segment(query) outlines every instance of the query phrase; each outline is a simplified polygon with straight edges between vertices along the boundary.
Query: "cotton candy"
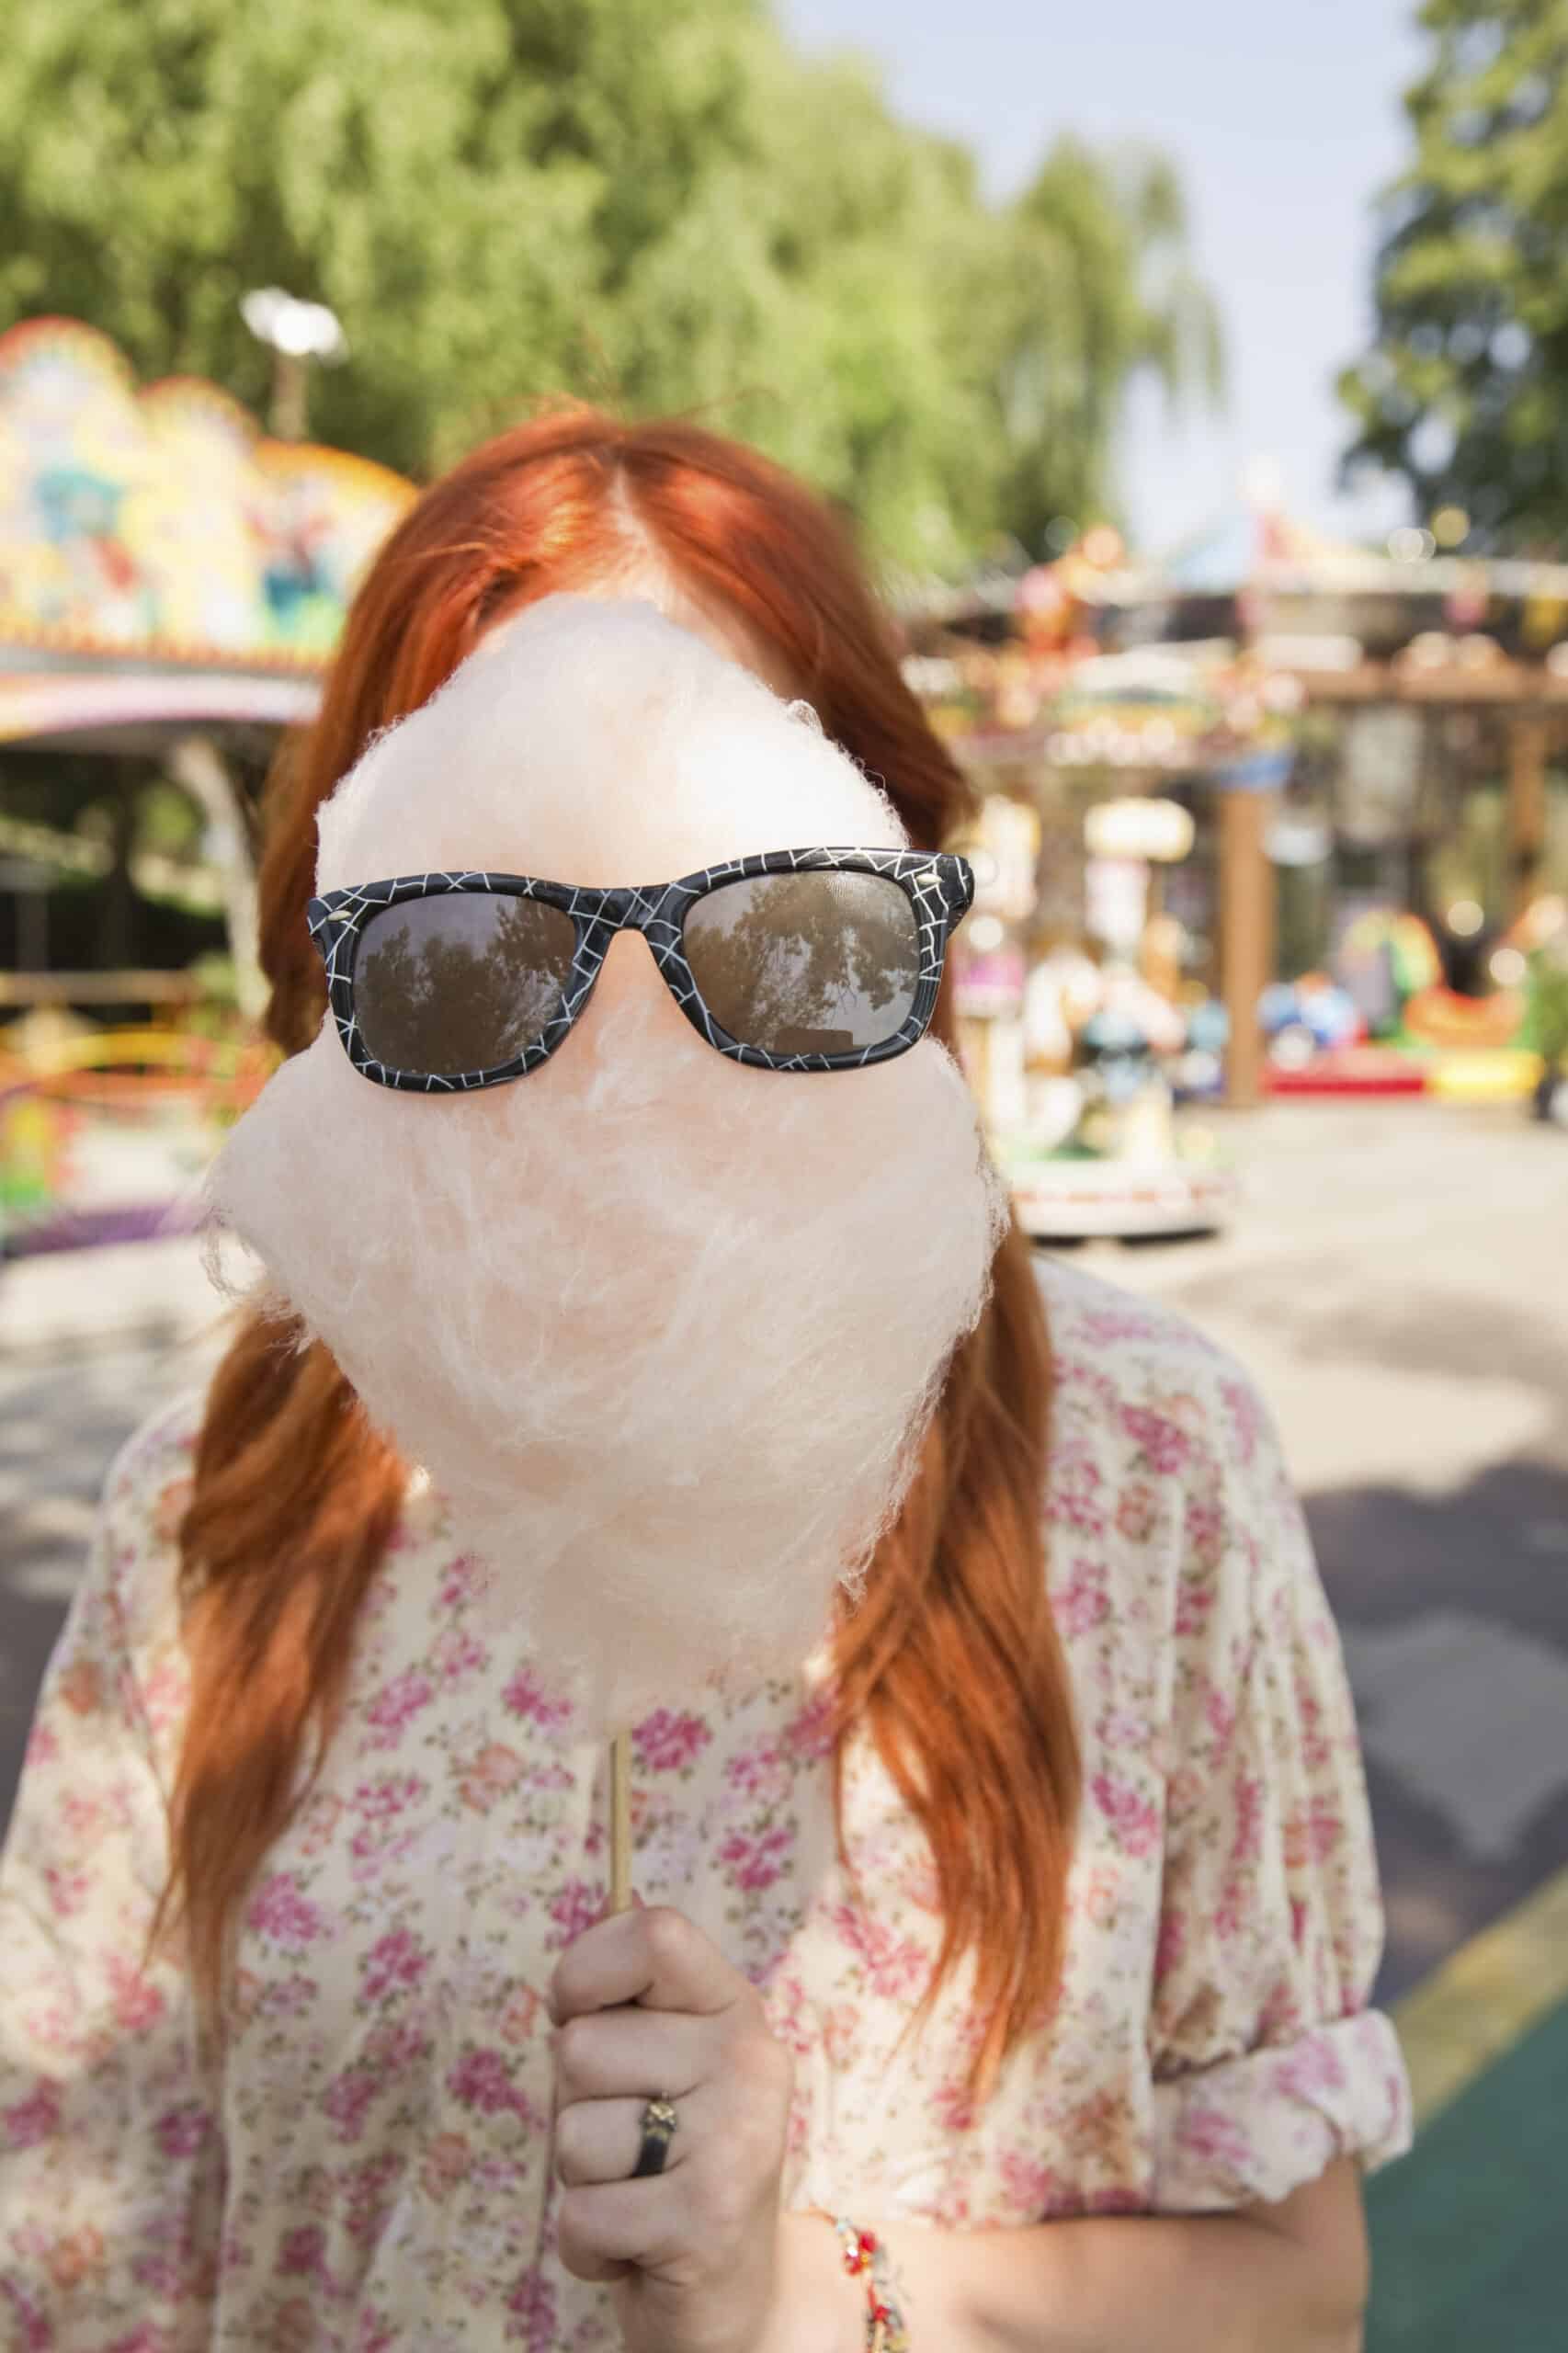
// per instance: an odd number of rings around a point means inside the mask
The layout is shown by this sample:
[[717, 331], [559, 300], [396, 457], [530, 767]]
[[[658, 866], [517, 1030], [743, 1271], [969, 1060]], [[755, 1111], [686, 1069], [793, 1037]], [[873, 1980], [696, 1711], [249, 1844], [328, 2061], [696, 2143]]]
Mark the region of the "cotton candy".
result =
[[[678, 1012], [640, 937], [618, 938], [581, 1020], [551, 1058], [522, 1079], [480, 1091], [427, 1096], [385, 1089], [354, 1071], [329, 1018], [309, 1049], [284, 1065], [233, 1133], [210, 1178], [213, 1220], [260, 1256], [267, 1303], [292, 1311], [334, 1352], [372, 1419], [425, 1473], [483, 1575], [485, 1611], [576, 1705], [578, 1735], [608, 1730], [718, 1680], [790, 1674], [827, 1632], [835, 1580], [854, 1594], [903, 1495], [954, 1347], [983, 1311], [1006, 1209], [960, 1072], [936, 1040], [865, 1071], [788, 1074], [745, 1068], [714, 1052]], [[661, 881], [742, 854], [823, 844], [907, 847], [892, 803], [841, 750], [749, 672], [641, 601], [552, 597], [496, 631], [434, 699], [373, 743], [320, 816], [321, 890], [430, 870], [481, 867], [596, 886]]]

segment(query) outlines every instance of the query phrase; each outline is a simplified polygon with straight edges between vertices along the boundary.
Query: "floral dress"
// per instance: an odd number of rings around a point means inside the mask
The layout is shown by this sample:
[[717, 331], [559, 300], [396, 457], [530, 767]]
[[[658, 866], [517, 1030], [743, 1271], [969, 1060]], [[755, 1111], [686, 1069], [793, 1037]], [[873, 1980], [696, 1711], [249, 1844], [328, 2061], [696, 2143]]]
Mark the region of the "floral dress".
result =
[[[221, 2065], [197, 2042], [187, 1984], [174, 1961], [141, 1963], [168, 1858], [165, 1813], [188, 1690], [175, 1608], [176, 1546], [200, 1399], [155, 1418], [111, 1471], [96, 1549], [47, 1676], [0, 1878], [0, 2336], [19, 2353], [412, 2352], [416, 2347], [587, 2353], [619, 2346], [608, 2288], [574, 2279], [556, 2255], [546, 1985], [563, 1947], [601, 1913], [607, 1887], [607, 1761], [540, 1665], [482, 1630], [438, 1495], [415, 1487], [362, 1616], [346, 1719], [312, 1795], [271, 1851], [242, 1918], [231, 2032]], [[1040, 1264], [1055, 1357], [1052, 1454], [1043, 1507], [1055, 1611], [1074, 1680], [1085, 1770], [1062, 1997], [977, 2113], [962, 2089], [974, 2040], [964, 1962], [922, 2034], [893, 2049], [941, 1940], [930, 1849], [866, 1738], [850, 1741], [845, 1802], [858, 1899], [835, 1858], [822, 1650], [792, 1679], [663, 1706], [634, 1729], [633, 1883], [645, 1901], [682, 1907], [759, 1989], [797, 2072], [781, 2202], [953, 2230], [1092, 2213], [1220, 2210], [1284, 2196], [1345, 2152], [1377, 2165], [1408, 2145], [1408, 2090], [1391, 2023], [1367, 2007], [1382, 1928], [1363, 1778], [1338, 1645], [1274, 1430], [1248, 1377], [1182, 1320], [1057, 1260]]]

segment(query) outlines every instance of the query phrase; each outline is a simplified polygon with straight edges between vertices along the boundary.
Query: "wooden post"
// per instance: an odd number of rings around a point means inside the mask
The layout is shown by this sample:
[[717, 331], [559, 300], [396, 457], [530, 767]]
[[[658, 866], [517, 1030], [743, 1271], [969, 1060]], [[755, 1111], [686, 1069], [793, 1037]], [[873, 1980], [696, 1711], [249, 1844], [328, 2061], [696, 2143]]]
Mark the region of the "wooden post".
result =
[[1547, 809], [1547, 724], [1540, 714], [1518, 714], [1509, 724], [1506, 801], [1506, 921], [1511, 924], [1524, 913], [1536, 895], [1545, 842]]
[[1217, 793], [1219, 825], [1219, 939], [1221, 994], [1230, 1023], [1224, 1070], [1224, 1103], [1228, 1108], [1247, 1108], [1257, 1107], [1263, 1096], [1264, 1040], [1258, 1012], [1258, 998], [1273, 976], [1275, 951], [1274, 874], [1266, 848], [1266, 831], [1275, 799], [1268, 791], [1221, 790]]

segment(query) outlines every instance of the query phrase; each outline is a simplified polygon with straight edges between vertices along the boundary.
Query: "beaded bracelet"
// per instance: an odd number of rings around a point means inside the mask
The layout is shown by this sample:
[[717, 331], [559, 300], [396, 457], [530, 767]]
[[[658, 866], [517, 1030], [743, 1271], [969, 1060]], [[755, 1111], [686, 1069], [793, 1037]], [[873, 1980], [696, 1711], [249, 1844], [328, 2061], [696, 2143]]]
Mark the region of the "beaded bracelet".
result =
[[910, 2342], [904, 2319], [893, 2299], [887, 2248], [872, 2232], [862, 2230], [842, 2216], [834, 2224], [843, 2250], [846, 2270], [853, 2277], [865, 2277], [868, 2295], [867, 2353], [910, 2353]]

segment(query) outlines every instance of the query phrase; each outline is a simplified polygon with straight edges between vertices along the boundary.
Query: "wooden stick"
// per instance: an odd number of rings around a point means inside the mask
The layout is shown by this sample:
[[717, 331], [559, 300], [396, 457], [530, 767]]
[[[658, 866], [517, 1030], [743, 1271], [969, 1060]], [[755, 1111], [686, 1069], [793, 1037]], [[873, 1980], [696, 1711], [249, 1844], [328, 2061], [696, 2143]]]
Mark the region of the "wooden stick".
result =
[[631, 1908], [631, 1849], [630, 1798], [630, 1729], [624, 1727], [611, 1737], [609, 1751], [610, 1812], [610, 1864], [609, 1913], [613, 1915]]

